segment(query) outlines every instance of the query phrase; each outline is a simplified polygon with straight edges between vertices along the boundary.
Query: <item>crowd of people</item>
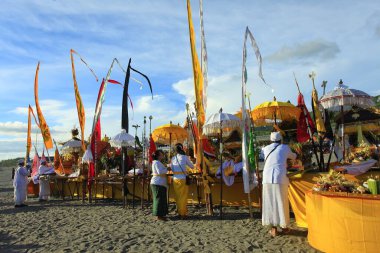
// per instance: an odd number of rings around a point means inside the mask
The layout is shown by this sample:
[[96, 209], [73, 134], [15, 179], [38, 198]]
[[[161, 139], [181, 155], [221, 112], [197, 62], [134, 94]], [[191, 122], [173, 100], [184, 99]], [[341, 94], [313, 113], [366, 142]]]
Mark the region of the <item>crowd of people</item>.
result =
[[[289, 146], [282, 143], [282, 135], [278, 132], [272, 132], [270, 136], [271, 143], [263, 148], [264, 166], [262, 180], [263, 185], [262, 197], [263, 201], [262, 212], [262, 224], [265, 226], [270, 226], [270, 235], [274, 237], [278, 234], [278, 228], [281, 228], [282, 233], [288, 233], [290, 225], [288, 191], [289, 180], [286, 171], [288, 159], [296, 160], [296, 154], [292, 152]], [[168, 171], [171, 171], [172, 177], [172, 182], [178, 216], [182, 219], [186, 219], [188, 215], [187, 200], [189, 190], [187, 168], [194, 168], [194, 165], [189, 156], [186, 155], [182, 144], [179, 143], [175, 145], [175, 154], [171, 159], [169, 164], [165, 164], [165, 153], [159, 149], [152, 154], [153, 160], [151, 170], [152, 177], [150, 183], [153, 199], [152, 211], [157, 220], [166, 221], [168, 213], [168, 197], [167, 193], [168, 183]], [[30, 164], [25, 165], [24, 159], [18, 161], [18, 167], [15, 171], [14, 176], [14, 199], [16, 208], [26, 206], [28, 178], [31, 173], [31, 168]], [[41, 164], [38, 169], [38, 174], [32, 178], [39, 184], [39, 201], [48, 201], [50, 194], [50, 187], [48, 178], [44, 176], [53, 169], [48, 167], [45, 160], [41, 160]], [[228, 173], [236, 173], [242, 169], [242, 163], [237, 163], [231, 166], [232, 156], [227, 153], [223, 153], [224, 160], [223, 169], [232, 170]], [[220, 172], [220, 167], [215, 176], [222, 176], [225, 182], [228, 182], [228, 174]]]

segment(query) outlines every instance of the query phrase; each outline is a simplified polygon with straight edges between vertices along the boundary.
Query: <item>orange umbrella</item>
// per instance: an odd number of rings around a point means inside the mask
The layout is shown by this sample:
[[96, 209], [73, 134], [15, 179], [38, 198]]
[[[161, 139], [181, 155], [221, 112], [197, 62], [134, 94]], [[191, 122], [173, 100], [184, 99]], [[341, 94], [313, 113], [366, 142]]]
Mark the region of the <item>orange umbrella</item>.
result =
[[154, 141], [155, 142], [163, 144], [169, 145], [171, 151], [171, 145], [173, 142], [176, 143], [183, 143], [188, 137], [188, 133], [185, 128], [182, 127], [178, 125], [172, 124], [172, 122], [169, 123], [158, 127], [152, 132], [152, 137]]
[[282, 102], [276, 101], [276, 98], [274, 98], [274, 101], [265, 102], [255, 107], [252, 112], [251, 115], [254, 121], [254, 122], [262, 120], [274, 120], [276, 124], [277, 120], [279, 120], [284, 121], [293, 119], [298, 121], [299, 116], [301, 111], [300, 110], [300, 109], [289, 102]]

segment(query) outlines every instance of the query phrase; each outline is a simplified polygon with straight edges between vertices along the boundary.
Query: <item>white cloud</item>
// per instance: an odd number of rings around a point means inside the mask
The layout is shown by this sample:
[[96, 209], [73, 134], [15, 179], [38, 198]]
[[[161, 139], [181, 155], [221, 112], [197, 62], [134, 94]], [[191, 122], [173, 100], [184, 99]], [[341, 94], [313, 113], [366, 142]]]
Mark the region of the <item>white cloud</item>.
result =
[[267, 57], [268, 61], [279, 62], [290, 62], [294, 63], [301, 62], [313, 62], [330, 60], [335, 58], [340, 51], [338, 46], [335, 42], [331, 42], [320, 40], [315, 40], [313, 41], [309, 41], [291, 46], [285, 46], [276, 52], [272, 54]]

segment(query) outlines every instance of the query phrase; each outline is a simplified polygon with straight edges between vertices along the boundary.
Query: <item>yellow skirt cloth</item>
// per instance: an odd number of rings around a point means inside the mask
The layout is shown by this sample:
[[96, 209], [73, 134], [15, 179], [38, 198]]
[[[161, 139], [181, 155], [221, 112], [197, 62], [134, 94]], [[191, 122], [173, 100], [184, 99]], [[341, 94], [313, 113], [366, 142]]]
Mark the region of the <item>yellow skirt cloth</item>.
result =
[[189, 188], [187, 184], [186, 186], [186, 180], [184, 179], [174, 179], [173, 182], [173, 186], [175, 195], [175, 199], [177, 208], [177, 211], [180, 216], [187, 216], [187, 201]]

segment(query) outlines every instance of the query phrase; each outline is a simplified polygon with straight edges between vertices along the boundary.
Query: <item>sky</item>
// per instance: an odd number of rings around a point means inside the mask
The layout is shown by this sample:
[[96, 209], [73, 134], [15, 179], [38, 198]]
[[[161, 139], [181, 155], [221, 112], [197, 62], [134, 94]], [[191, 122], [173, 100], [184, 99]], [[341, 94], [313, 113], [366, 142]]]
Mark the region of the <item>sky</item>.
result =
[[[34, 105], [34, 78], [37, 64], [40, 60], [39, 85], [39, 97], [42, 111], [50, 128], [52, 136], [57, 142], [71, 139], [71, 128], [79, 126], [76, 109], [70, 59], [70, 49], [77, 51], [94, 70], [101, 81], [115, 56], [125, 69], [131, 57], [133, 67], [148, 75], [152, 82], [154, 96], [152, 101], [148, 87], [142, 78], [134, 73], [132, 77], [142, 82], [143, 86], [131, 79], [130, 94], [134, 107], [130, 112], [130, 129], [132, 124], [143, 126], [143, 117], [153, 115], [152, 128], [170, 122], [182, 124], [185, 120], [185, 103], [194, 103], [193, 78], [186, 6], [186, 0], [108, 0], [1, 0], [0, 8], [0, 160], [25, 155], [28, 104]], [[324, 0], [316, 1], [294, 0], [239, 0], [235, 1], [223, 0], [214, 1], [204, 0], [204, 25], [208, 57], [208, 97], [207, 116], [218, 112], [222, 106], [224, 112], [234, 113], [241, 108], [241, 74], [243, 37], [247, 25], [252, 32], [263, 56], [263, 74], [273, 91], [262, 83], [258, 76], [258, 66], [253, 49], [248, 45], [247, 67], [248, 73], [247, 87], [253, 107], [276, 96], [278, 101], [290, 101], [295, 104], [298, 93], [293, 78], [294, 71], [308, 105], [313, 85], [307, 75], [312, 71], [316, 72], [316, 85], [321, 95], [321, 82], [327, 79], [327, 90], [332, 90], [341, 78], [349, 87], [363, 90], [371, 95], [379, 95], [380, 39], [380, 6], [376, 0]], [[85, 137], [90, 134], [99, 84], [81, 61], [76, 57], [75, 62], [78, 85], [86, 112]], [[121, 114], [122, 90], [120, 86], [110, 84], [107, 88], [102, 116], [102, 132], [112, 137], [121, 131]], [[200, 54], [199, 0], [191, 0], [198, 54]], [[33, 143], [41, 153], [42, 144], [37, 127], [33, 125]], [[110, 78], [124, 83], [124, 73], [115, 65]], [[149, 123], [145, 129], [149, 133]]]

